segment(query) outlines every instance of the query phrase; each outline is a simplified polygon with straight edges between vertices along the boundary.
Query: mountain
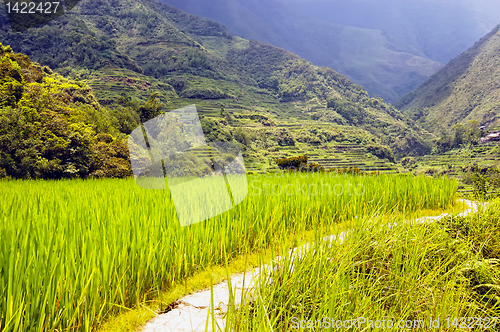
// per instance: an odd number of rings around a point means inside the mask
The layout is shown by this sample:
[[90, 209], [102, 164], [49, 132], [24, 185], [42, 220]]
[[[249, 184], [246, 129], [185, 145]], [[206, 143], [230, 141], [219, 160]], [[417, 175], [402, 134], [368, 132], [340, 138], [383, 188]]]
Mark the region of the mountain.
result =
[[122, 134], [129, 134], [140, 118], [143, 123], [159, 112], [192, 104], [197, 105], [205, 133], [209, 141], [240, 142], [246, 162], [258, 170], [274, 166], [277, 158], [300, 154], [308, 154], [334, 167], [348, 166], [352, 164], [391, 169], [383, 160], [394, 161], [394, 156], [423, 154], [429, 151], [430, 136], [411, 121], [407, 121], [399, 111], [379, 98], [370, 98], [365, 90], [334, 70], [315, 66], [309, 62], [285, 50], [260, 42], [247, 40], [233, 36], [220, 24], [184, 12], [153, 0], [134, 1], [130, 0], [82, 0], [72, 11], [44, 25], [21, 32], [12, 32], [4, 21], [0, 29], [0, 41], [45, 66], [50, 66], [58, 73], [72, 80], [88, 85], [100, 105], [112, 110], [115, 118], [126, 118], [122, 121], [111, 118]]
[[[411, 91], [443, 65], [440, 61], [430, 59], [419, 49], [407, 43], [404, 38], [395, 38], [381, 30], [337, 23], [335, 16], [342, 13], [330, 8], [321, 19], [313, 15], [305, 15], [306, 10], [297, 3], [283, 0], [161, 0], [164, 2], [191, 13], [212, 19], [225, 25], [230, 32], [247, 39], [254, 39], [286, 49], [310, 61], [315, 65], [329, 67], [347, 76], [357, 84], [361, 85], [372, 95], [380, 96], [388, 102], [394, 102], [407, 92]], [[307, 2], [306, 6], [314, 7], [316, 2]]]
[[479, 39], [486, 34], [500, 22], [500, 2], [496, 0], [354, 0], [347, 1], [339, 0], [280, 0], [289, 7], [318, 19], [326, 20], [340, 24], [362, 28], [380, 30], [395, 38], [420, 51], [428, 58], [445, 64], [470, 47]]
[[454, 59], [425, 82], [416, 90], [403, 97], [397, 104], [405, 113], [424, 125], [429, 131], [443, 133], [447, 131], [458, 122], [466, 122], [470, 120], [478, 120], [482, 125], [493, 126], [500, 125], [500, 33], [500, 25], [477, 42], [471, 48]]

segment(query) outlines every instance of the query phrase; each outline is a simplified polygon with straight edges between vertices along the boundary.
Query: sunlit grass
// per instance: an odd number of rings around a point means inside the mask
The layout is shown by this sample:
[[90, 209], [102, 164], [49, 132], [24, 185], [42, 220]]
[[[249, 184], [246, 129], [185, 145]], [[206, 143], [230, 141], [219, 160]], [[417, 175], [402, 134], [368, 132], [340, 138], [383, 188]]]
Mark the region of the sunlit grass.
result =
[[256, 253], [285, 243], [289, 246], [297, 245], [300, 237], [292, 236], [314, 230], [327, 232], [336, 224], [359, 216], [397, 211], [408, 212], [420, 209], [445, 208], [455, 202], [456, 182], [452, 180], [383, 175], [374, 177], [286, 174], [249, 177], [249, 196], [234, 209], [203, 222], [180, 228], [169, 191], [140, 189], [132, 180], [55, 181], [5, 181], [0, 184], [0, 325], [3, 331], [49, 331], [58, 330], [87, 331], [95, 329], [107, 318], [159, 297], [160, 292], [171, 288], [189, 277], [216, 265], [223, 266], [227, 257], [229, 262], [244, 253]]
[[[388, 326], [376, 328], [367, 321], [392, 322], [396, 331], [408, 330], [409, 326], [398, 327], [400, 321], [411, 324], [413, 329], [445, 331], [460, 329], [461, 317], [467, 317], [465, 329], [469, 329], [472, 320], [477, 330], [498, 330], [493, 328], [494, 317], [500, 317], [500, 269], [499, 265], [500, 211], [498, 202], [484, 212], [467, 217], [448, 217], [436, 223], [404, 223], [381, 216], [376, 218], [358, 217], [344, 241], [324, 241], [322, 232], [318, 232], [308, 251], [298, 257], [287, 257], [259, 277], [257, 289], [247, 293], [246, 304], [238, 308], [230, 306], [228, 331], [294, 331], [301, 327], [313, 331], [327, 330], [339, 322], [348, 322], [347, 326], [339, 330], [387, 330]], [[488, 328], [483, 328], [487, 318], [491, 322]], [[439, 319], [440, 323], [436, 327], [429, 324]]]

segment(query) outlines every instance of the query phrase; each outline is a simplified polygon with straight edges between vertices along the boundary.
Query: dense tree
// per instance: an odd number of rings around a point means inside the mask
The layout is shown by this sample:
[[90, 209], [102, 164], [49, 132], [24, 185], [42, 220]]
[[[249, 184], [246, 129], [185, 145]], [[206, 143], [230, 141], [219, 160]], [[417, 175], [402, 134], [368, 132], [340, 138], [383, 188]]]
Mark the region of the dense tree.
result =
[[458, 123], [454, 126], [453, 126], [452, 130], [454, 134], [453, 145], [454, 147], [458, 147], [462, 145], [464, 142], [468, 140], [467, 130], [463, 124], [459, 123]]
[[469, 120], [467, 124], [468, 135], [468, 139], [470, 143], [474, 145], [478, 143], [479, 139], [481, 138], [483, 134], [481, 129], [480, 128], [480, 122], [476, 120]]
[[366, 112], [360, 105], [353, 103], [348, 100], [335, 97], [329, 97], [327, 100], [327, 107], [333, 110], [339, 114], [346, 119], [349, 123], [354, 124], [359, 124], [363, 123], [366, 116]]
[[251, 143], [256, 137], [255, 134], [252, 133], [245, 129], [241, 127], [237, 127], [233, 134], [233, 135], [236, 141], [248, 147]]
[[90, 89], [82, 83], [70, 81], [30, 61], [27, 56], [13, 53], [11, 47], [0, 45], [0, 132], [0, 170], [3, 175], [18, 178], [60, 178], [113, 176], [120, 177], [129, 176], [131, 171], [126, 147], [123, 142], [115, 138], [111, 134], [118, 136], [119, 132], [112, 124], [118, 122], [107, 109], [102, 109], [93, 96]]
[[481, 137], [483, 132], [479, 129], [480, 123], [476, 120], [470, 120], [465, 127], [462, 123], [458, 123], [453, 126], [451, 135], [445, 135], [439, 138], [436, 142], [436, 146], [435, 151], [441, 153], [457, 148], [464, 147], [471, 145], [476, 145]]
[[156, 92], [154, 92], [150, 97], [148, 101], [145, 104], [138, 107], [138, 113], [140, 117], [141, 122], [145, 122], [156, 117], [157, 116], [161, 114], [161, 111], [164, 106], [165, 105], [159, 101], [161, 100], [157, 97], [160, 95]]
[[368, 145], [367, 148], [370, 153], [376, 156], [381, 159], [386, 159], [394, 163], [395, 161], [395, 157], [391, 149], [381, 145]]

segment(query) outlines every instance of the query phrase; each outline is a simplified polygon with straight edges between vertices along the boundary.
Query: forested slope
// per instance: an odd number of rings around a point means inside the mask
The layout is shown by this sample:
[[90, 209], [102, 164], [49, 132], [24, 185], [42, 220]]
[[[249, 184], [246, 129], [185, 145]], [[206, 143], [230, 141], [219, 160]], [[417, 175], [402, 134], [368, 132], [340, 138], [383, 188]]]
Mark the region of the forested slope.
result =
[[[285, 147], [291, 147], [302, 153], [315, 153], [323, 151], [336, 151], [339, 144], [356, 144], [371, 148], [365, 151], [389, 151], [378, 156], [392, 160], [390, 147], [397, 156], [408, 154], [422, 154], [429, 151], [429, 136], [411, 121], [407, 121], [398, 110], [378, 98], [370, 98], [365, 90], [331, 69], [317, 67], [289, 52], [266, 44], [231, 36], [222, 25], [181, 11], [153, 0], [136, 1], [126, 0], [82, 0], [71, 12], [47, 24], [15, 34], [4, 25], [0, 30], [0, 41], [5, 45], [11, 45], [15, 52], [22, 52], [43, 66], [49, 66], [81, 88], [74, 91], [84, 90], [95, 99], [93, 108], [79, 100], [63, 101], [83, 114], [79, 121], [93, 127], [86, 144], [92, 148], [98, 141], [94, 134], [108, 133], [116, 137], [125, 137], [137, 125], [164, 111], [191, 104], [197, 104], [201, 112], [202, 123], [208, 139], [239, 142], [247, 159], [254, 163], [273, 165], [276, 158], [289, 155], [291, 152], [282, 152]], [[90, 151], [74, 171], [76, 156], [51, 155], [47, 162], [56, 159], [57, 166], [43, 166], [51, 172], [16, 170], [5, 163], [1, 167], [8, 170], [9, 175], [31, 177], [63, 177], [73, 173], [83, 177], [94, 174], [100, 168], [91, 163]], [[14, 117], [13, 109], [20, 108], [19, 104], [11, 104], [12, 109], [3, 110], [5, 117]], [[61, 154], [73, 151], [68, 144], [59, 149]], [[70, 135], [75, 126], [69, 126], [68, 131], [59, 135]], [[37, 102], [38, 96], [28, 95], [27, 99]], [[15, 150], [22, 151], [32, 149], [27, 145]], [[111, 145], [115, 140], [101, 138]], [[52, 73], [57, 80], [67, 80]], [[69, 123], [77, 118], [68, 115]], [[116, 158], [126, 158], [123, 153]], [[43, 80], [38, 84], [49, 84]]]
[[26, 55], [12, 52], [11, 47], [0, 45], [0, 177], [10, 176], [18, 178], [50, 178], [99, 177], [123, 177], [132, 175], [128, 156], [128, 149], [117, 128], [127, 125], [127, 121], [134, 121], [133, 115], [129, 114], [130, 118], [126, 119], [123, 114], [116, 114], [100, 106], [86, 84], [66, 79], [52, 72], [50, 68], [33, 63]]

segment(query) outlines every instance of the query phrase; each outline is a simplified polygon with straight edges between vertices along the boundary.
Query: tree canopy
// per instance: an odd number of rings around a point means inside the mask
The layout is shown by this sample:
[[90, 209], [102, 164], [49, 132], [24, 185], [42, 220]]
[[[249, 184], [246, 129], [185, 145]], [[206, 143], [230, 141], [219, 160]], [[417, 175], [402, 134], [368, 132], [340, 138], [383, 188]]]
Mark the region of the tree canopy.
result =
[[53, 179], [58, 178], [123, 177], [131, 175], [131, 169], [128, 160], [128, 149], [118, 129], [120, 122], [111, 111], [101, 107], [94, 97], [90, 88], [83, 83], [69, 80], [36, 63], [31, 62], [28, 56], [13, 52], [10, 46], [0, 45], [0, 174], [17, 178], [36, 178]]

